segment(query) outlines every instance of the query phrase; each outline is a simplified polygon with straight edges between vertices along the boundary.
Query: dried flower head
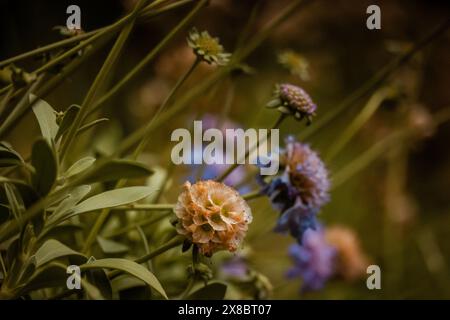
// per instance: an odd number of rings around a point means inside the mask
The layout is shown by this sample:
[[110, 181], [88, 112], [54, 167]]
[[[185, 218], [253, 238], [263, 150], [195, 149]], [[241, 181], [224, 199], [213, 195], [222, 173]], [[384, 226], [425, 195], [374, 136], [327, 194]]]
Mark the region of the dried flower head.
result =
[[323, 231], [319, 228], [318, 230], [308, 230], [304, 233], [303, 238], [302, 245], [294, 244], [289, 249], [289, 256], [293, 259], [294, 265], [287, 273], [287, 278], [299, 277], [303, 278], [302, 291], [320, 290], [324, 286], [326, 282], [334, 273], [334, 260], [336, 252], [335, 249], [326, 242]]
[[317, 107], [313, 102], [310, 96], [301, 88], [297, 86], [290, 84], [277, 84], [273, 94], [273, 98], [267, 105], [268, 108], [277, 108], [281, 113], [293, 115], [297, 120], [307, 119], [308, 124], [310, 124], [317, 108]]
[[308, 70], [309, 65], [307, 60], [301, 55], [291, 50], [285, 50], [278, 55], [278, 62], [287, 69], [291, 72], [291, 74], [295, 75], [299, 77], [304, 81], [308, 81], [310, 78]]
[[194, 52], [199, 59], [206, 62], [210, 64], [226, 65], [229, 61], [231, 54], [225, 52], [223, 47], [220, 43], [218, 38], [211, 37], [207, 31], [198, 32], [194, 27], [190, 32], [187, 41], [189, 45], [194, 51]]
[[245, 201], [236, 190], [221, 183], [210, 180], [200, 181], [192, 185], [188, 182], [185, 183], [184, 190], [179, 197], [176, 205], [174, 211], [179, 220], [177, 231], [181, 234], [185, 235], [190, 241], [197, 245], [201, 253], [207, 256], [211, 256], [215, 252], [221, 250], [235, 251], [241, 243], [252, 220], [251, 210]]
[[367, 258], [360, 246], [359, 240], [354, 232], [348, 228], [340, 226], [334, 226], [326, 229], [325, 234], [325, 238], [330, 245], [336, 248], [337, 252], [337, 258], [336, 272], [348, 280], [354, 280], [366, 274], [366, 270], [369, 263]]

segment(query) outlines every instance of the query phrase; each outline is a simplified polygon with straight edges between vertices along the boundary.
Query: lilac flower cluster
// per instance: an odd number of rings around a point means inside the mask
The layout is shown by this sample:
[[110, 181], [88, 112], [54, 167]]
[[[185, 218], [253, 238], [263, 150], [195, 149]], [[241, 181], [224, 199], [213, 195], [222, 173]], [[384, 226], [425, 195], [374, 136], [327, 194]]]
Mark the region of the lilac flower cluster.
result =
[[[336, 251], [325, 239], [324, 233], [317, 219], [317, 215], [322, 207], [329, 201], [329, 193], [330, 184], [326, 167], [315, 151], [306, 144], [296, 141], [294, 137], [288, 136], [285, 141], [285, 149], [280, 152], [280, 174], [268, 181], [260, 177], [263, 186], [262, 190], [270, 199], [275, 209], [281, 212], [275, 230], [276, 232], [285, 233], [289, 232], [298, 242], [290, 247], [289, 254], [294, 262], [294, 267], [288, 271], [287, 276], [291, 278], [298, 276], [303, 278], [302, 291], [317, 290], [323, 287], [325, 283], [332, 275], [334, 271], [334, 262]], [[280, 112], [293, 115], [299, 120], [306, 116], [309, 124], [316, 111], [316, 106], [310, 97], [302, 88], [288, 84], [277, 85], [274, 99], [268, 103], [268, 107], [277, 107]]]
[[296, 141], [293, 137], [289, 136], [286, 140], [286, 148], [280, 153], [280, 164], [281, 174], [267, 182], [262, 180], [263, 186], [262, 191], [268, 195], [275, 209], [279, 210], [281, 214], [276, 227], [275, 231], [284, 233], [289, 232], [301, 245], [304, 232], [309, 228], [316, 229], [317, 225], [317, 221], [316, 217], [321, 207], [329, 201], [329, 196], [328, 192], [330, 184], [327, 171], [323, 163], [316, 153], [307, 145]]

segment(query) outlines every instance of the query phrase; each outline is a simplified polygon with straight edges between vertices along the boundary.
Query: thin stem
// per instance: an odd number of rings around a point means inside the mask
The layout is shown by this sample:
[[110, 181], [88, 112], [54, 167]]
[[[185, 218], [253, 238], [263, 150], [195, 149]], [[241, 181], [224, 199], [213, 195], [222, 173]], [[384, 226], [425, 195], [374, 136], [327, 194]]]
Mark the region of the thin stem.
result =
[[[61, 156], [61, 163], [73, 143], [74, 138], [94, 100], [97, 93], [102, 87], [107, 76], [111, 73], [112, 69], [120, 54], [129, 36], [134, 25], [135, 20], [134, 20], [125, 26], [121, 32], [109, 54], [88, 92], [82, 104], [82, 106], [68, 132], [65, 139], [62, 144], [60, 152]], [[132, 19], [136, 16], [140, 8], [144, 5], [147, 0], [140, 0], [133, 12], [129, 15]]]
[[338, 171], [332, 178], [332, 189], [337, 188], [348, 180], [353, 176], [368, 166], [374, 160], [379, 156], [385, 153], [387, 148], [391, 146], [395, 143], [403, 139], [406, 132], [396, 132], [390, 135], [377, 143], [350, 162], [343, 168]]
[[348, 143], [370, 118], [376, 111], [385, 99], [395, 95], [395, 90], [389, 87], [387, 87], [376, 91], [371, 97], [364, 107], [349, 125], [345, 129], [341, 134], [335, 141], [331, 146], [330, 149], [324, 158], [326, 162], [330, 162]]
[[173, 212], [171, 211], [156, 217], [151, 217], [126, 226], [122, 228], [108, 234], [104, 235], [105, 238], [112, 238], [126, 233], [138, 227], [142, 227], [150, 225], [170, 216]]
[[[37, 97], [43, 98], [56, 87], [61, 84], [64, 79], [71, 75], [74, 71], [78, 70], [79, 66], [86, 60], [96, 52], [105, 45], [112, 35], [112, 34], [106, 36], [97, 42], [95, 46], [88, 47], [84, 52], [83, 56], [77, 58], [72, 61], [65, 67], [57, 75], [53, 76], [50, 80], [43, 83], [41, 87], [36, 94]], [[7, 118], [1, 126], [0, 129], [0, 137], [2, 136], [12, 128], [13, 128], [18, 121], [25, 115], [27, 110], [30, 110], [35, 100], [30, 102], [24, 107], [16, 111], [17, 106], [13, 111]]]
[[195, 276], [193, 276], [189, 279], [188, 284], [183, 292], [180, 296], [180, 300], [185, 300], [188, 296], [192, 289], [196, 281]]
[[146, 67], [156, 56], [172, 39], [175, 35], [191, 21], [200, 10], [203, 7], [207, 4], [208, 0], [200, 0], [198, 3], [182, 21], [169, 32], [166, 37], [164, 37], [152, 51], [145, 57], [128, 73], [112, 88], [95, 103], [89, 115], [93, 114], [95, 112], [104, 104], [108, 101], [114, 96], [121, 90], [135, 77], [146, 68]]
[[[144, 246], [145, 252], [146, 254], [150, 254], [150, 251], [148, 241], [146, 236], [143, 230], [140, 226], [136, 227], [136, 228], [140, 236]], [[150, 271], [152, 271], [152, 265], [150, 260], [148, 261], [147, 262], [147, 266]]]
[[[176, 236], [170, 241], [151, 252], [150, 253], [143, 256], [134, 260], [134, 262], [141, 264], [154, 258], [180, 245], [184, 242], [184, 237], [180, 236]], [[114, 270], [108, 274], [109, 278], [113, 278], [122, 273], [122, 271], [118, 270]]]
[[135, 204], [133, 205], [125, 206], [121, 206], [112, 208], [112, 210], [117, 211], [162, 211], [171, 210], [173, 209], [175, 205], [173, 204]]
[[257, 147], [261, 144], [266, 142], [266, 140], [270, 139], [272, 131], [273, 130], [278, 128], [284, 120], [286, 118], [286, 114], [281, 113], [277, 120], [271, 129], [272, 130], [269, 130], [268, 134], [258, 141], [257, 143], [247, 150], [244, 156], [244, 159], [240, 159], [235, 163], [229, 167], [228, 167], [226, 171], [221, 174], [217, 179], [217, 181], [222, 182], [238, 167], [239, 167], [241, 163], [245, 162], [248, 158], [251, 152], [255, 151]]
[[[269, 22], [265, 28], [254, 37], [258, 37], [257, 41], [250, 39], [247, 49], [237, 57], [235, 56], [232, 63], [228, 66], [222, 68], [208, 77], [183, 95], [179, 97], [173, 106], [159, 118], [153, 126], [153, 131], [174, 116], [194, 99], [198, 97], [216, 83], [227, 75], [244, 59], [257, 47], [254, 43], [260, 44], [270, 33], [268, 31], [272, 30], [283, 22], [285, 22], [287, 17], [296, 9], [301, 2], [300, 0], [292, 2], [298, 5], [294, 6], [291, 5], [285, 8], [279, 16]], [[145, 132], [145, 126], [132, 133], [129, 137], [122, 142], [118, 149], [112, 156], [103, 158], [97, 161], [90, 169], [76, 177], [66, 186], [51, 193], [51, 199], [65, 194], [70, 187], [77, 185], [82, 184], [88, 176], [106, 164], [112, 158], [122, 154], [138, 142], [139, 142]], [[34, 204], [24, 213], [23, 220], [28, 221], [40, 214], [43, 208], [51, 202], [48, 195]], [[13, 220], [0, 226], [0, 241], [4, 241], [17, 232], [18, 228], [17, 222]], [[263, 39], [258, 36], [261, 34], [265, 35]]]
[[0, 117], [1, 117], [6, 108], [15, 90], [13, 86], [11, 86], [4, 97], [3, 98], [0, 103]]
[[450, 23], [450, 19], [448, 19], [436, 28], [428, 35], [419, 41], [408, 51], [406, 53], [390, 62], [372, 77], [339, 104], [323, 116], [316, 120], [314, 126], [310, 127], [299, 135], [299, 140], [305, 140], [317, 132], [332, 121], [338, 116], [344, 113], [351, 106], [363, 97], [380, 86], [384, 81], [388, 79], [391, 74], [401, 66], [411, 59], [415, 54], [431, 43], [449, 27]]
[[0, 254], [0, 262], [2, 267], [3, 273], [3, 278], [6, 278], [7, 276], [7, 272], [5, 264], [3, 258], [1, 251]]
[[[159, 108], [154, 116], [147, 126], [145, 131], [150, 132], [151, 130], [154, 119], [158, 116], [160, 112], [167, 104], [172, 98], [180, 87], [193, 71], [200, 61], [197, 58], [196, 60], [189, 69], [177, 82], [165, 100]], [[88, 236], [84, 246], [83, 251], [87, 253], [90, 247], [95, 240], [97, 235], [100, 231], [104, 223], [108, 217], [110, 213], [110, 209], [106, 207], [101, 213], [97, 219], [95, 223]], [[133, 158], [136, 159], [146, 146], [150, 137], [149, 133], [148, 133], [143, 136], [143, 138], [133, 154]], [[116, 184], [116, 188], [124, 186], [127, 180], [122, 179]]]
[[0, 68], [13, 63], [38, 55], [46, 53], [46, 52], [61, 48], [72, 44], [73, 43], [78, 42], [85, 39], [90, 37], [104, 30], [106, 27], [84, 33], [62, 40], [41, 47], [10, 58], [2, 61], [0, 61]]
[[150, 133], [151, 133], [152, 126], [156, 118], [157, 119], [161, 112], [169, 103], [173, 98], [178, 90], [193, 72], [200, 62], [201, 61], [197, 58], [190, 67], [181, 78], [180, 77], [175, 85], [171, 90], [168, 95], [160, 106], [155, 114], [150, 121], [147, 126], [147, 133], [143, 137], [141, 141], [135, 150], [133, 154], [133, 158], [136, 159], [140, 155], [147, 145], [151, 137]]
[[257, 190], [253, 191], [243, 195], [242, 196], [243, 199], [249, 201], [247, 200], [251, 200], [259, 198], [264, 196], [264, 195], [260, 190]]

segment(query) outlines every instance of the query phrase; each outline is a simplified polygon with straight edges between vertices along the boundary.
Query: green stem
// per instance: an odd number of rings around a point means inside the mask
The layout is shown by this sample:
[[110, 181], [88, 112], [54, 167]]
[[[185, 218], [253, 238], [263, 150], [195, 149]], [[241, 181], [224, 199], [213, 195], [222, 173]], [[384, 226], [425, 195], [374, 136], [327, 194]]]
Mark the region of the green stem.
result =
[[133, 19], [130, 23], [125, 26], [121, 32], [98, 74], [88, 92], [82, 104], [82, 106], [68, 132], [62, 144], [60, 152], [61, 156], [60, 162], [62, 162], [72, 144], [77, 131], [81, 126], [84, 119], [95, 98], [97, 93], [102, 87], [107, 76], [109, 76], [131, 32], [135, 22], [134, 18], [138, 13], [141, 8], [145, 4], [147, 0], [140, 0], [133, 11], [129, 16]]
[[371, 97], [365, 106], [354, 119], [345, 129], [337, 139], [333, 143], [329, 151], [324, 158], [326, 162], [330, 162], [348, 143], [370, 118], [376, 111], [382, 103], [382, 102], [390, 97], [394, 96], [397, 93], [392, 88], [388, 87], [376, 91]]
[[[140, 264], [150, 260], [180, 245], [184, 242], [184, 237], [180, 236], [176, 236], [170, 241], [151, 252], [139, 258], [133, 261]], [[111, 278], [113, 278], [122, 273], [122, 271], [118, 270], [114, 270], [107, 275]]]
[[249, 201], [247, 200], [251, 200], [259, 198], [264, 196], [264, 194], [262, 194], [260, 190], [256, 190], [254, 191], [253, 191], [243, 195], [242, 196], [243, 199]]
[[365, 168], [370, 164], [377, 158], [385, 153], [387, 148], [391, 146], [395, 143], [404, 139], [406, 132], [400, 131], [401, 132], [396, 132], [390, 135], [377, 143], [350, 162], [343, 168], [338, 171], [332, 178], [332, 189], [337, 188], [348, 180], [353, 176]]
[[177, 33], [189, 23], [200, 10], [204, 6], [207, 4], [208, 0], [201, 0], [180, 23], [171, 30], [167, 36], [163, 38], [153, 50], [145, 57], [129, 72], [112, 88], [95, 103], [91, 110], [89, 114], [90, 115], [94, 113], [101, 108], [101, 106], [107, 102], [121, 90], [135, 77], [147, 67], [147, 66], [156, 56], [172, 39]]
[[[147, 126], [146, 125], [147, 132], [150, 132], [151, 130], [154, 119], [158, 116], [160, 112], [167, 104], [172, 98], [180, 87], [193, 71], [200, 61], [197, 58], [196, 60], [185, 74], [179, 79], [154, 116]], [[101, 213], [97, 219], [95, 223], [88, 236], [83, 249], [83, 252], [87, 253], [90, 247], [95, 240], [97, 235], [100, 231], [104, 223], [108, 217], [110, 212], [110, 208], [105, 208]], [[133, 154], [133, 158], [136, 159], [146, 146], [150, 137], [149, 133], [143, 136], [143, 138]], [[122, 179], [116, 184], [115, 188], [123, 187], [126, 183], [126, 180]]]
[[240, 159], [235, 163], [232, 165], [224, 172], [217, 178], [217, 181], [222, 182], [238, 167], [239, 167], [241, 163], [246, 161], [251, 152], [255, 151], [258, 146], [263, 143], [267, 141], [266, 140], [270, 139], [271, 135], [273, 129], [277, 129], [279, 127], [286, 117], [286, 116], [287, 115], [282, 113], [277, 120], [271, 129], [266, 136], [259, 140], [258, 141], [257, 143], [247, 150], [244, 156], [244, 159]]
[[135, 205], [125, 206], [121, 206], [112, 208], [112, 210], [117, 211], [162, 211], [171, 210], [173, 209], [175, 205], [173, 204], [133, 204]]
[[[97, 42], [95, 46], [91, 46], [87, 48], [82, 56], [77, 58], [72, 61], [66, 66], [57, 75], [53, 76], [50, 80], [43, 83], [41, 87], [36, 94], [37, 97], [43, 98], [75, 71], [78, 70], [80, 65], [101, 48], [104, 46], [113, 34], [111, 34], [106, 36]], [[33, 102], [28, 102], [28, 104], [16, 112], [17, 106], [13, 111], [7, 118], [1, 126], [0, 129], [0, 137], [1, 137], [17, 124], [16, 123], [26, 114], [26, 111], [31, 109]]]
[[401, 56], [390, 62], [372, 77], [339, 104], [326, 114], [315, 121], [314, 126], [310, 126], [307, 130], [304, 131], [298, 136], [300, 140], [305, 140], [317, 132], [347, 110], [360, 99], [380, 86], [383, 82], [387, 80], [392, 73], [408, 61], [418, 52], [431, 43], [449, 27], [450, 23], [450, 19], [448, 19], [436, 28], [428, 35], [415, 44], [411, 49]]
[[177, 82], [168, 95], [155, 114], [147, 125], [146, 133], [139, 144], [136, 148], [133, 154], [133, 158], [136, 159], [140, 155], [147, 145], [151, 137], [150, 133], [151, 133], [152, 126], [154, 122], [158, 117], [161, 112], [169, 103], [175, 95], [178, 90], [186, 80], [193, 72], [200, 62], [201, 61], [197, 58], [191, 66], [183, 76], [179, 78]]
[[126, 226], [113, 232], [104, 235], [105, 238], [113, 238], [126, 233], [138, 227], [142, 227], [150, 225], [170, 216], [171, 216], [172, 212], [173, 211], [170, 211], [156, 217], [152, 217], [154, 216], [148, 218], [134, 223]]
[[13, 63], [38, 55], [64, 47], [80, 41], [90, 37], [102, 31], [107, 28], [102, 28], [88, 32], [59, 41], [41, 47], [7, 59], [0, 62], [0, 68]]
[[[198, 97], [202, 94], [218, 81], [227, 75], [244, 59], [256, 48], [253, 44], [257, 42], [262, 43], [260, 37], [257, 41], [249, 40], [250, 45], [248, 45], [250, 49], [245, 50], [239, 57], [235, 57], [230, 65], [222, 68], [188, 91], [183, 96], [179, 97], [173, 106], [159, 118], [153, 126], [153, 130], [164, 124], [173, 116], [177, 114], [182, 110], [194, 99]], [[138, 142], [139, 142], [145, 132], [145, 126], [132, 133], [128, 138], [123, 141], [116, 152], [112, 156], [103, 158], [97, 161], [90, 169], [76, 177], [70, 184], [56, 191], [51, 194], [52, 198], [64, 195], [70, 187], [77, 185], [82, 184], [88, 175], [102, 167], [112, 158], [122, 154]], [[286, 20], [287, 16], [291, 14], [297, 7], [290, 5], [284, 9], [280, 15], [269, 22], [267, 26], [258, 35], [263, 34], [267, 37], [270, 33], [265, 30], [272, 30], [277, 26]], [[45, 206], [51, 203], [49, 196], [40, 200], [31, 206], [23, 215], [23, 220], [28, 221], [38, 215]], [[16, 221], [11, 221], [0, 226], [0, 242], [6, 240], [18, 230], [18, 226]], [[301, 4], [301, 0], [297, 0], [292, 3]]]

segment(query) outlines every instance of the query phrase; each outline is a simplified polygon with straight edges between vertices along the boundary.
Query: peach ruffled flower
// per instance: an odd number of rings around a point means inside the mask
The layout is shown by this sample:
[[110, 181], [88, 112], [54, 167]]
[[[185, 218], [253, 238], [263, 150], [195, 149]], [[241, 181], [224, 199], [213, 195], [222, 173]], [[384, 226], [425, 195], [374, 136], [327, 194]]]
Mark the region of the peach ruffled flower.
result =
[[368, 258], [362, 250], [358, 239], [355, 233], [351, 229], [341, 226], [334, 226], [326, 228], [325, 236], [328, 243], [336, 248], [337, 252], [338, 262], [337, 260], [336, 272], [348, 280], [355, 280], [366, 274], [366, 270], [369, 263]]
[[184, 185], [184, 190], [178, 198], [174, 211], [179, 220], [177, 227], [178, 233], [184, 235], [192, 242], [197, 245], [201, 253], [207, 256], [211, 256], [215, 252], [221, 250], [235, 251], [241, 243], [248, 229], [248, 225], [252, 220], [252, 216], [250, 208], [245, 201], [236, 190], [221, 183], [210, 180], [205, 181], [200, 181], [194, 184], [187, 182]]

